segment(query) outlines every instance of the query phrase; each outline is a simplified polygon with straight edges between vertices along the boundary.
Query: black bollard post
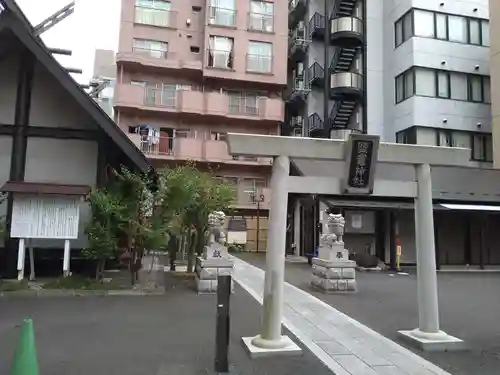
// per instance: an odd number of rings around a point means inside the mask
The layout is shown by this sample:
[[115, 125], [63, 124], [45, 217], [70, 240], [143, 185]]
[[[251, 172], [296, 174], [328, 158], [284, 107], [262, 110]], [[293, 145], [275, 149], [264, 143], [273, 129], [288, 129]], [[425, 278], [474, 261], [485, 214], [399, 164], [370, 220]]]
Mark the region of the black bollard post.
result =
[[229, 373], [228, 355], [229, 347], [230, 325], [230, 306], [231, 284], [232, 279], [230, 275], [226, 276], [218, 276], [217, 297], [217, 310], [216, 333], [215, 373], [224, 374]]

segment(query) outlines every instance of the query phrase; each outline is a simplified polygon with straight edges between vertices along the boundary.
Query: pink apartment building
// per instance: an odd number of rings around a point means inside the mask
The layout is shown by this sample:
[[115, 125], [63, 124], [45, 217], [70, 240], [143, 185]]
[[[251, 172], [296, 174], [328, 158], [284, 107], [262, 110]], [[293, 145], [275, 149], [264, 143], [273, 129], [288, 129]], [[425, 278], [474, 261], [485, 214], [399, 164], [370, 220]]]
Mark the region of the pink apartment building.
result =
[[[237, 132], [261, 134], [279, 134], [279, 126], [284, 118], [284, 104], [280, 95], [287, 82], [288, 0], [122, 0], [122, 9], [119, 48], [116, 60], [118, 69], [115, 93], [115, 116], [118, 124], [157, 167], [193, 160], [202, 168], [212, 168], [222, 178], [234, 183], [238, 192], [235, 207], [239, 216], [245, 217], [248, 227], [247, 233], [250, 249], [257, 247], [255, 221], [257, 215], [267, 217], [269, 193], [268, 186], [272, 160], [264, 158], [234, 158], [229, 155], [224, 139], [226, 132]], [[258, 248], [265, 249], [265, 234], [259, 232]], [[260, 228], [266, 231], [267, 222], [266, 218], [258, 220]]]

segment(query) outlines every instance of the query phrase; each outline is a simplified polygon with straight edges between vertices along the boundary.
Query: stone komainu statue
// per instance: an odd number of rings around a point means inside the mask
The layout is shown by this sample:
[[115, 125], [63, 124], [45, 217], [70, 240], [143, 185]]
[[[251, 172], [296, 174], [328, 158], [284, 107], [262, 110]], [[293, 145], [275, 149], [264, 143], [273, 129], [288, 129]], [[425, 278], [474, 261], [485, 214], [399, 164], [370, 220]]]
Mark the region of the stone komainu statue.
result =
[[340, 213], [337, 215], [333, 214], [328, 215], [326, 226], [327, 232], [321, 235], [321, 245], [323, 246], [330, 247], [334, 244], [339, 243], [343, 243], [343, 236], [344, 232], [345, 220]]
[[223, 211], [216, 211], [208, 215], [208, 222], [210, 234], [209, 235], [209, 245], [217, 243], [224, 245], [226, 238], [223, 228], [225, 222], [226, 216]]
[[328, 221], [327, 225], [330, 233], [332, 233], [336, 235], [336, 243], [343, 243], [343, 237], [344, 233], [345, 221], [344, 217], [340, 214], [329, 214], [328, 217]]
[[223, 228], [225, 221], [226, 215], [220, 211], [216, 211], [208, 215], [209, 236], [208, 239], [208, 243], [204, 250], [204, 258], [210, 257], [217, 258], [226, 255], [226, 250], [225, 246], [226, 238]]

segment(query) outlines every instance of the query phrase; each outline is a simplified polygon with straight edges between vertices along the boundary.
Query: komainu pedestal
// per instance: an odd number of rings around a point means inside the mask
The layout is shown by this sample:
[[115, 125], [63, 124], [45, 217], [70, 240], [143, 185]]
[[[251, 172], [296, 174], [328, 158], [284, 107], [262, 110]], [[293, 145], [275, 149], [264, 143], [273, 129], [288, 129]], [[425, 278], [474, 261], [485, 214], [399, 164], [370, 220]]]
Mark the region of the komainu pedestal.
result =
[[215, 293], [217, 290], [217, 277], [220, 275], [232, 275], [234, 265], [232, 260], [229, 259], [227, 247], [225, 245], [226, 238], [222, 228], [225, 220], [225, 214], [219, 211], [209, 215], [209, 235], [208, 244], [204, 247], [204, 251], [203, 255], [197, 258], [196, 269], [196, 287], [198, 293]]
[[320, 240], [320, 245], [318, 251], [318, 257], [312, 260], [312, 279], [311, 283], [314, 287], [326, 292], [349, 292], [356, 291], [356, 285], [355, 272], [356, 262], [349, 260], [348, 253], [344, 246], [343, 238], [345, 221], [342, 215], [326, 214], [326, 211], [323, 216], [323, 233]]

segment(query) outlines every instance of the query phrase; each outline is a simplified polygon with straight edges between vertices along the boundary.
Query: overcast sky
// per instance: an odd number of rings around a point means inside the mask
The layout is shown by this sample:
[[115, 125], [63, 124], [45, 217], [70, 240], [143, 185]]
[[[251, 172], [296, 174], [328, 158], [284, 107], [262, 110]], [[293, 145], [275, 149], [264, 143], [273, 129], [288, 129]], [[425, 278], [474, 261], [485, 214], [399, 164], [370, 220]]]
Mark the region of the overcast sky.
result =
[[[73, 53], [72, 57], [62, 56], [57, 57], [63, 66], [84, 69], [83, 75], [72, 75], [79, 83], [87, 83], [92, 76], [94, 53], [95, 49], [111, 49], [116, 51], [118, 42], [120, 11], [120, 0], [76, 0], [75, 12], [57, 25], [44, 33], [42, 38], [48, 47], [71, 49]], [[17, 0], [17, 3], [34, 26], [71, 2], [70, 0]]]

